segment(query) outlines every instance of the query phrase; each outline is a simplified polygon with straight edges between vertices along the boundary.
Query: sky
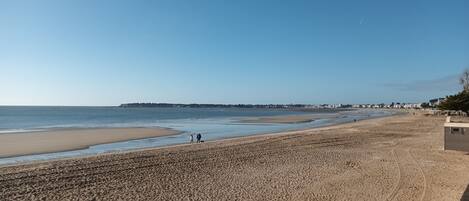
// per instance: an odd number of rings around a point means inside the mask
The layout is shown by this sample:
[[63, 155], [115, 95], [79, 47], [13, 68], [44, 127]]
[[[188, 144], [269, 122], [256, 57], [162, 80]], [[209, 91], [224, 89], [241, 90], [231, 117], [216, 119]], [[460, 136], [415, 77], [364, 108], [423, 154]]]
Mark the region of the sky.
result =
[[34, 1], [12, 0], [0, 0], [0, 105], [73, 105], [102, 106], [133, 102], [286, 104], [291, 103], [315, 104], [330, 103], [368, 103], [419, 102], [456, 93], [462, 88], [458, 84], [458, 75], [469, 66], [469, 1], [463, 0], [442, 1], [380, 0], [327, 0], [322, 1], [272, 0], [134, 0], [79, 0]]

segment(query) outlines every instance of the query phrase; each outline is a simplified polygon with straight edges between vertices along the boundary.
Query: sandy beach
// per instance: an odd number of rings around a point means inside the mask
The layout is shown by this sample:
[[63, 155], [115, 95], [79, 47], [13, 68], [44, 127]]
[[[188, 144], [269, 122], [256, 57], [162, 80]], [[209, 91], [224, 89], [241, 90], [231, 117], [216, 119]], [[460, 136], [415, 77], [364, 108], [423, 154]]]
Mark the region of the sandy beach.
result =
[[0, 134], [0, 158], [34, 154], [46, 153], [64, 151], [83, 149], [93, 145], [117, 142], [138, 139], [163, 136], [178, 134], [179, 132], [174, 130], [162, 128], [99, 128], [95, 129], [71, 129], [57, 130], [38, 132], [16, 133], [8, 134]]
[[4, 167], [0, 169], [0, 197], [4, 200], [371, 200], [431, 200], [440, 201], [466, 200], [464, 194], [469, 183], [469, 156], [464, 152], [443, 151], [442, 136], [444, 117], [435, 117], [400, 115], [316, 129], [222, 140], [190, 145], [183, 145], [114, 154], [105, 154], [96, 156]]

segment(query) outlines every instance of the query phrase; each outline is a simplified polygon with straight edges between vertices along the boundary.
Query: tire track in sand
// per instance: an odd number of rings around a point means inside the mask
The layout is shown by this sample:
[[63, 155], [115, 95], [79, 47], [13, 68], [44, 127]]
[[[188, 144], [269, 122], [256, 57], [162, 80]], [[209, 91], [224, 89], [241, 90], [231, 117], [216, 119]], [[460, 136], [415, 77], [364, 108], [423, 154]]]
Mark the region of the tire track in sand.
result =
[[426, 179], [422, 169], [411, 154], [408, 149], [393, 149], [392, 151], [394, 154], [398, 168], [398, 174], [399, 178], [397, 184], [393, 190], [388, 196], [385, 200], [389, 201], [392, 200], [421, 200], [425, 197], [426, 185]]
[[421, 196], [420, 201], [423, 201], [425, 197], [427, 189], [427, 180], [424, 172], [420, 165], [412, 154], [411, 151], [412, 150], [408, 150], [409, 154], [414, 161], [416, 165], [419, 169], [420, 170], [420, 174], [422, 175], [424, 187], [423, 185], [423, 191]]
[[386, 197], [385, 201], [388, 201], [393, 199], [396, 195], [400, 185], [401, 185], [401, 176], [402, 178], [401, 171], [401, 167], [398, 161], [398, 158], [396, 152], [395, 154], [395, 149], [392, 149], [391, 151], [394, 159], [398, 168], [398, 179], [396, 183], [397, 183], [394, 187], [390, 194]]

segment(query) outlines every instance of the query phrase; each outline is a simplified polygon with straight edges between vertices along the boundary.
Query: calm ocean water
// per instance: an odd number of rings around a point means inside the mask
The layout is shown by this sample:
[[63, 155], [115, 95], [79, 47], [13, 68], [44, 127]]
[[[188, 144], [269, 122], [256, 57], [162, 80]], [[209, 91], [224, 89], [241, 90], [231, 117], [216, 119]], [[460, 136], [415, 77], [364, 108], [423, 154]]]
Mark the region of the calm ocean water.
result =
[[[338, 115], [337, 117], [327, 117], [307, 123], [287, 124], [262, 124], [242, 123], [238, 121], [244, 117], [271, 116], [280, 115], [307, 114], [302, 112], [272, 109], [250, 109], [228, 108], [130, 108], [108, 107], [66, 107], [0, 106], [0, 134], [11, 133], [18, 133], [30, 131], [40, 131], [61, 128], [92, 128], [115, 127], [165, 127], [183, 131], [177, 135], [136, 140], [92, 146], [88, 149], [8, 158], [0, 158], [0, 164], [5, 164], [79, 156], [143, 148], [156, 147], [187, 143], [189, 133], [202, 133], [204, 141], [236, 137], [316, 127], [351, 122], [355, 119], [359, 120], [391, 115], [389, 111], [377, 110], [360, 110], [343, 112], [335, 111]], [[321, 114], [318, 110], [317, 114]]]
[[108, 107], [57, 107], [15, 106], [0, 106], [0, 133], [22, 132], [27, 131], [46, 130], [56, 128], [85, 128], [108, 127], [146, 127], [159, 126], [159, 123], [177, 122], [179, 120], [187, 121], [205, 119], [212, 119], [236, 117], [243, 117], [266, 116], [296, 114], [303, 113], [285, 110], [265, 109], [211, 108], [130, 108]]

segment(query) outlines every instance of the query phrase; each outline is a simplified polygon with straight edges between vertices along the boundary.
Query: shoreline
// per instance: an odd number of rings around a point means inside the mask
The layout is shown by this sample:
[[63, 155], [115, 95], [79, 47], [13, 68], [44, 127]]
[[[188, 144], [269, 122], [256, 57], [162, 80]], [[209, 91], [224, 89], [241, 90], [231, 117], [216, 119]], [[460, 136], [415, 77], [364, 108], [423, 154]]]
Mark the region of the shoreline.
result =
[[[227, 142], [235, 140], [245, 140], [253, 138], [259, 138], [275, 136], [280, 136], [293, 134], [299, 132], [319, 131], [329, 129], [333, 129], [339, 127], [356, 124], [361, 122], [365, 122], [389, 118], [394, 118], [392, 117], [405, 115], [408, 113], [402, 112], [400, 113], [396, 113], [385, 116], [375, 117], [354, 122], [348, 122], [336, 123], [329, 125], [323, 125], [316, 127], [301, 128], [297, 129], [281, 131], [277, 132], [270, 132], [255, 134], [253, 135], [230, 137], [202, 142], [202, 144], [220, 143]], [[3, 164], [0, 164], [0, 168], [3, 167], [9, 167], [13, 166], [34, 164], [45, 163], [56, 161], [83, 159], [110, 155], [132, 153], [136, 152], [147, 151], [180, 147], [192, 146], [197, 143], [185, 143], [177, 144], [143, 148], [137, 148], [125, 150], [114, 151], [101, 153], [90, 155], [82, 155], [66, 157], [47, 159], [42, 159]], [[182, 131], [178, 131], [174, 135], [183, 133]], [[125, 140], [119, 142], [131, 141], [135, 139]], [[81, 150], [83, 149], [74, 149], [72, 150], [67, 150], [65, 151]], [[22, 157], [20, 156], [14, 156], [12, 157], [6, 157], [4, 158]], [[108, 143], [95, 144], [95, 145], [106, 144], [110, 144]], [[174, 129], [164, 128], [163, 129], [173, 130]], [[58, 152], [48, 152], [51, 153], [60, 153]], [[290, 115], [282, 115], [285, 116], [292, 116]], [[164, 137], [162, 136], [155, 136], [158, 137]], [[152, 136], [147, 138], [153, 138]], [[45, 152], [40, 154], [46, 154]], [[139, 138], [142, 139], [147, 139], [145, 138]], [[115, 142], [109, 142], [112, 143], [117, 143]], [[24, 156], [29, 156], [27, 155], [21, 155]], [[2, 159], [0, 156], [0, 160]]]
[[239, 123], [260, 124], [271, 124], [275, 123], [280, 124], [291, 124], [306, 123], [321, 119], [328, 118], [337, 117], [341, 114], [324, 114], [320, 113], [322, 114], [308, 114], [288, 115], [270, 116], [254, 117], [250, 117], [242, 118], [238, 121]]

